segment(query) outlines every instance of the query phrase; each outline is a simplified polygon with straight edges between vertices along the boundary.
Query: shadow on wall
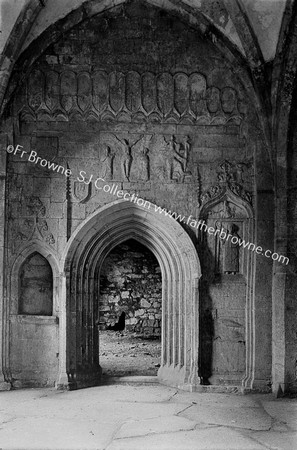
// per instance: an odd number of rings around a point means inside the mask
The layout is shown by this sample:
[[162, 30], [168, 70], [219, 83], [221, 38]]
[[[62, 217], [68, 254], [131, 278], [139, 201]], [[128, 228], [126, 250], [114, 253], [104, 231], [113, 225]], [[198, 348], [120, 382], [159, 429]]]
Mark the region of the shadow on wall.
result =
[[212, 312], [212, 299], [209, 293], [209, 284], [214, 281], [214, 273], [215, 261], [211, 252], [205, 242], [202, 244], [201, 264], [202, 276], [200, 283], [200, 291], [199, 332], [200, 351], [199, 358], [199, 374], [202, 384], [206, 385], [211, 384], [209, 380], [212, 375], [213, 355], [214, 324]]

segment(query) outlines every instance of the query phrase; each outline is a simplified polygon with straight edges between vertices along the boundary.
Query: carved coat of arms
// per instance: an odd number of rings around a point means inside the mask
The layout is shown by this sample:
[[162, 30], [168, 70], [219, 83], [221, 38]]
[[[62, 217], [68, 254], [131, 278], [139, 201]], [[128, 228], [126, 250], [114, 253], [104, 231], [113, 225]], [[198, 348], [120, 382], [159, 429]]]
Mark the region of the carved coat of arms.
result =
[[82, 203], [87, 201], [89, 198], [91, 194], [91, 184], [93, 183], [89, 183], [88, 185], [83, 182], [78, 181], [74, 181], [73, 188], [73, 196], [75, 200]]

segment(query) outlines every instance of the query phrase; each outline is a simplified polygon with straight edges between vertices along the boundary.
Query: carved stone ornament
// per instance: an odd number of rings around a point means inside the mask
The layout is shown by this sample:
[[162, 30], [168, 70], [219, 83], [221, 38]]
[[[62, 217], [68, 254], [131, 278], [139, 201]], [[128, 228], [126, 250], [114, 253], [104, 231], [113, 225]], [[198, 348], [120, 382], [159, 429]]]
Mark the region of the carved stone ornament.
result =
[[26, 213], [27, 217], [20, 220], [15, 220], [12, 231], [13, 237], [13, 253], [21, 242], [29, 241], [35, 237], [41, 239], [45, 240], [48, 244], [55, 245], [55, 239], [52, 233], [50, 232], [47, 221], [43, 218], [46, 214], [46, 209], [41, 200], [36, 196], [32, 196], [24, 199]]
[[242, 182], [242, 171], [243, 169], [242, 164], [232, 164], [228, 161], [224, 161], [224, 162], [220, 164], [217, 176], [218, 183], [211, 187], [208, 191], [204, 192], [201, 196], [200, 202], [200, 206], [204, 205], [211, 200], [224, 194], [229, 192], [240, 198], [246, 202], [252, 205], [252, 198], [251, 193], [247, 192], [243, 187], [240, 182]]
[[116, 71], [109, 73], [103, 70], [97, 70], [92, 73], [67, 70], [59, 74], [52, 70], [33, 69], [26, 82], [26, 104], [21, 106], [20, 115], [21, 121], [28, 122], [44, 120], [49, 121], [90, 120], [98, 120], [102, 121], [119, 120], [125, 122], [135, 121], [140, 122], [150, 121], [157, 122], [210, 125], [221, 125], [230, 124], [241, 125], [244, 115], [239, 112], [240, 99], [238, 92], [232, 86], [226, 86], [222, 88], [207, 86], [206, 78], [203, 74], [197, 73], [188, 74], [180, 72], [173, 75], [167, 72], [156, 74], [150, 72], [140, 73], [132, 70], [125, 74]]
[[104, 156], [100, 159], [100, 167], [101, 175], [104, 180], [108, 180], [115, 179], [115, 175], [120, 176], [120, 179], [126, 182], [135, 182], [140, 181], [145, 182], [150, 180], [150, 161], [148, 143], [151, 137], [151, 136], [138, 135], [138, 137], [120, 137], [114, 134], [105, 139], [111, 142], [110, 147], [106, 146], [107, 149]]
[[162, 156], [159, 160], [156, 172], [159, 178], [165, 181], [174, 181], [178, 183], [186, 183], [192, 181], [193, 175], [189, 168], [191, 149], [191, 139], [186, 135], [182, 142], [181, 139], [177, 140], [176, 136], [173, 135], [168, 139], [163, 138], [164, 143], [159, 151]]
[[78, 181], [74, 181], [73, 184], [73, 199], [79, 202], [82, 203], [86, 202], [89, 199], [91, 195], [92, 183], [86, 184], [82, 182]]

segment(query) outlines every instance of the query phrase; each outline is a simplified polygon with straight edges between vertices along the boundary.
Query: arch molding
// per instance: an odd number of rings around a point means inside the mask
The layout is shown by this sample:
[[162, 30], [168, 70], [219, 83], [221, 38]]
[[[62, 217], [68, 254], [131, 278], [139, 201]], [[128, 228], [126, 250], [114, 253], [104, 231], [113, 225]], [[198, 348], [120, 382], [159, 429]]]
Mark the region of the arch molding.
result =
[[118, 200], [101, 208], [84, 221], [73, 234], [65, 250], [61, 265], [64, 269], [62, 295], [65, 299], [60, 302], [64, 307], [64, 317], [60, 322], [61, 339], [66, 343], [59, 356], [64, 362], [61, 367], [58, 383], [58, 387], [76, 388], [100, 384], [101, 369], [98, 354], [98, 328], [96, 324], [100, 271], [104, 259], [113, 248], [128, 239], [135, 239], [151, 250], [158, 260], [162, 274], [162, 339], [161, 366], [158, 372], [160, 382], [183, 389], [192, 390], [200, 383], [198, 372], [199, 301], [198, 284], [201, 273], [199, 259], [194, 244], [186, 232], [178, 222], [155, 211], [155, 205], [150, 204], [150, 208], [146, 209], [125, 200]]

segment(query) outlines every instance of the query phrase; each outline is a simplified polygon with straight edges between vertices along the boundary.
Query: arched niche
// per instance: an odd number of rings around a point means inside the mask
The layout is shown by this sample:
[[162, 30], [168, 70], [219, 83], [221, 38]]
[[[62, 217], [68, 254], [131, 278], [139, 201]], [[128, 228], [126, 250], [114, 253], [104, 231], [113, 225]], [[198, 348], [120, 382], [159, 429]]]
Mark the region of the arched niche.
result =
[[159, 380], [164, 383], [186, 389], [194, 389], [200, 382], [198, 375], [198, 312], [199, 308], [198, 283], [200, 276], [200, 264], [196, 250], [189, 236], [175, 220], [154, 212], [155, 207], [151, 204], [148, 210], [130, 202], [119, 200], [101, 208], [82, 223], [71, 237], [64, 254], [62, 262], [65, 273], [63, 294], [64, 314], [65, 320], [62, 319], [61, 339], [65, 342], [64, 353], [64, 371], [60, 372], [58, 387], [68, 386], [74, 388], [98, 384], [100, 380], [100, 367], [98, 357], [98, 331], [95, 323], [98, 286], [101, 266], [105, 258], [112, 249], [128, 239], [134, 239], [152, 251], [159, 263], [162, 274], [162, 343], [161, 366], [158, 373]]
[[53, 275], [51, 267], [46, 258], [37, 252], [35, 252], [28, 256], [22, 265], [19, 276], [18, 314], [25, 315], [33, 315], [52, 316], [53, 308]]
[[[215, 195], [207, 194], [201, 207], [198, 211], [198, 217], [207, 223], [208, 227], [213, 227], [215, 230], [222, 229], [226, 235], [217, 233], [213, 238], [215, 248], [214, 249], [215, 274], [224, 273], [224, 263], [222, 260], [222, 253], [218, 250], [224, 248], [224, 254], [230, 243], [230, 237], [228, 240], [228, 234], [234, 234], [230, 232], [234, 224], [234, 233], [238, 238], [250, 243], [254, 244], [253, 221], [253, 209], [250, 202], [236, 194], [227, 186], [223, 186], [217, 185], [210, 192]], [[246, 252], [239, 255], [240, 260], [238, 264], [238, 273], [247, 276], [249, 256]], [[207, 233], [200, 233], [200, 239], [205, 241]]]
[[[9, 318], [8, 322], [6, 343], [10, 350], [6, 349], [5, 358], [5, 365], [8, 378], [11, 382], [13, 387], [32, 387], [53, 386], [56, 380], [58, 371], [58, 327], [59, 303], [58, 299], [59, 283], [59, 264], [53, 249], [41, 240], [35, 239], [20, 248], [19, 252], [8, 271], [10, 282], [8, 286], [8, 297], [10, 301], [5, 312]], [[37, 255], [44, 262], [52, 276], [52, 306], [51, 311], [32, 311], [19, 309], [20, 291], [20, 276], [26, 263]], [[32, 288], [37, 280], [33, 280]]]
[[[254, 214], [249, 195], [241, 189], [234, 192], [238, 185], [225, 182], [221, 182], [211, 188], [202, 198], [202, 205], [197, 211], [197, 218], [209, 228], [213, 228], [212, 234], [208, 232], [206, 228], [200, 229], [199, 234], [201, 248], [202, 270], [200, 309], [200, 339], [202, 343], [200, 356], [201, 376], [203, 380], [212, 384], [230, 384], [240, 386], [248, 389], [253, 387], [254, 375], [255, 313], [253, 305], [254, 301], [254, 265], [256, 243], [254, 241]], [[231, 243], [231, 234], [252, 245], [244, 249]], [[216, 230], [224, 230], [226, 235], [216, 232]], [[230, 238], [226, 238], [230, 232]], [[228, 358], [223, 357], [228, 354]]]
[[52, 248], [42, 241], [36, 240], [32, 240], [31, 242], [21, 247], [10, 269], [10, 280], [9, 291], [11, 302], [9, 314], [14, 315], [18, 314], [19, 310], [18, 306], [19, 288], [19, 278], [22, 267], [28, 258], [29, 258], [34, 254], [39, 254], [46, 259], [52, 271], [53, 281], [52, 287], [53, 295], [53, 302], [52, 315], [54, 316], [58, 314], [59, 308], [58, 294], [59, 284], [59, 267], [58, 260], [54, 253]]

